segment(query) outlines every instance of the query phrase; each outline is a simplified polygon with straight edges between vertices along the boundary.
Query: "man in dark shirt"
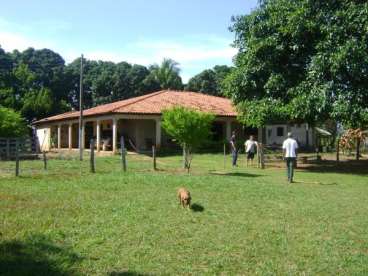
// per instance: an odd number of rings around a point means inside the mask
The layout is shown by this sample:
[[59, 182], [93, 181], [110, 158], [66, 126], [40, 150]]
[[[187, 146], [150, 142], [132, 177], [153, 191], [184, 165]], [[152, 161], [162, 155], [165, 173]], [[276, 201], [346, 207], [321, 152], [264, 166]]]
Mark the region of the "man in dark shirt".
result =
[[230, 139], [230, 143], [232, 156], [232, 164], [233, 166], [237, 166], [236, 164], [237, 160], [237, 156], [238, 154], [236, 146], [236, 139], [235, 130], [234, 132], [233, 130], [232, 135]]

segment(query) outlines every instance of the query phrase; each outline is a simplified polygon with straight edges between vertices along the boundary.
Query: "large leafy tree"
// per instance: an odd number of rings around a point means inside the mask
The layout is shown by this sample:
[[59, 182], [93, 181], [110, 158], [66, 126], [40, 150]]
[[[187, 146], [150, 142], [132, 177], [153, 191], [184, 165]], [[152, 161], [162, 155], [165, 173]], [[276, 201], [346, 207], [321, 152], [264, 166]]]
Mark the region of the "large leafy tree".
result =
[[224, 87], [227, 94], [231, 96], [241, 112], [241, 117], [246, 124], [260, 126], [273, 121], [287, 120], [292, 121], [306, 121], [312, 124], [327, 119], [332, 119], [353, 127], [364, 126], [368, 121], [368, 54], [368, 2], [361, 1], [336, 0], [332, 1], [314, 0], [269, 0], [260, 2], [260, 6], [250, 14], [233, 18], [234, 25], [230, 28], [235, 34], [234, 46], [239, 49], [235, 62], [236, 67], [226, 79]]
[[15, 98], [14, 91], [12, 87], [13, 79], [13, 62], [11, 56], [7, 53], [0, 47], [0, 103], [4, 106], [11, 107], [15, 106], [16, 99]]
[[22, 52], [15, 51], [11, 54], [16, 65], [25, 64], [34, 76], [34, 86], [38, 89], [48, 89], [49, 91], [52, 106], [47, 115], [66, 111], [69, 108], [67, 104], [67, 95], [65, 87], [67, 80], [64, 73], [65, 63], [64, 59], [58, 54], [48, 49], [44, 49], [36, 50], [32, 48], [29, 48]]
[[149, 77], [154, 81], [158, 83], [159, 84], [161, 89], [171, 89], [182, 90], [183, 87], [182, 80], [179, 74], [180, 70], [178, 66], [179, 64], [175, 61], [171, 59], [164, 59], [160, 65], [156, 64], [149, 67], [151, 72]]
[[13, 62], [10, 55], [7, 53], [0, 47], [0, 89], [9, 86], [11, 82], [11, 74], [13, 66]]
[[219, 96], [222, 96], [222, 83], [225, 78], [231, 71], [231, 67], [224, 65], [220, 66], [218, 65], [211, 69], [207, 69], [196, 75], [189, 80], [187, 85], [186, 90], [204, 93], [207, 94]]

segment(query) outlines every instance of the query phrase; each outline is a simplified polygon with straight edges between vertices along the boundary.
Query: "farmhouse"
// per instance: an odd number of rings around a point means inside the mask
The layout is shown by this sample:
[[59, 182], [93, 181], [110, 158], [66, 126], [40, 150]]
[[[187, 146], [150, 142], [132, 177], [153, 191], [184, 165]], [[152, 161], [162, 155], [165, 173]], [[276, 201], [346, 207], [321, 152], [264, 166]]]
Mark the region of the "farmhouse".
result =
[[[120, 137], [123, 136], [128, 146], [140, 151], [148, 150], [154, 145], [159, 148], [173, 146], [173, 141], [161, 130], [161, 119], [162, 111], [174, 106], [182, 106], [200, 111], [213, 113], [216, 117], [212, 130], [214, 141], [220, 141], [229, 140], [234, 129], [240, 138], [253, 134], [260, 140], [269, 144], [279, 144], [286, 135], [287, 125], [267, 126], [265, 131], [249, 128], [244, 128], [237, 120], [236, 110], [229, 99], [192, 92], [164, 90], [146, 95], [102, 105], [88, 109], [83, 112], [82, 140], [83, 148], [88, 147], [91, 139], [96, 139], [96, 151], [117, 151], [120, 145]], [[78, 125], [79, 111], [73, 111], [46, 118], [35, 122], [40, 149], [47, 151], [53, 148], [60, 149], [78, 149]], [[292, 130], [298, 135], [299, 141], [306, 142], [305, 125], [300, 126], [294, 126]]]

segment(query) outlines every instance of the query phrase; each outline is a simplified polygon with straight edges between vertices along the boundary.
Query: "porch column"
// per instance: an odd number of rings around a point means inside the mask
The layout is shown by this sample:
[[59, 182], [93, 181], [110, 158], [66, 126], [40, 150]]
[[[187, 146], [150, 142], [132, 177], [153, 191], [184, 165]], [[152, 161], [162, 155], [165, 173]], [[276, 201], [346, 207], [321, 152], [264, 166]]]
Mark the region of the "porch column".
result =
[[100, 143], [101, 137], [100, 128], [101, 130], [100, 124], [101, 126], [100, 120], [97, 120], [96, 123], [96, 149], [98, 153], [100, 150]]
[[226, 137], [227, 141], [230, 141], [231, 137], [231, 121], [226, 121]]
[[57, 145], [58, 149], [61, 149], [61, 127], [60, 123], [57, 127], [57, 141], [58, 139]]
[[70, 151], [72, 148], [72, 124], [70, 123], [68, 127], [68, 147]]
[[112, 135], [113, 145], [113, 153], [116, 153], [117, 151], [117, 119], [115, 118], [112, 119], [113, 123]]
[[161, 144], [161, 119], [159, 118], [160, 119], [156, 119], [156, 148], [160, 148]]

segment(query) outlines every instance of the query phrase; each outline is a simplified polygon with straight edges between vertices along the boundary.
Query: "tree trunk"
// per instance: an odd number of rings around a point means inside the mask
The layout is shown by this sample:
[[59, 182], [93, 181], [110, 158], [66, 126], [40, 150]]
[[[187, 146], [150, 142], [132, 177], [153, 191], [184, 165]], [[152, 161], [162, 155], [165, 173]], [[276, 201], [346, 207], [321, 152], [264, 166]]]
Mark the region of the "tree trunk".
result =
[[183, 147], [183, 169], [186, 169], [186, 162], [187, 158], [186, 153], [186, 146], [184, 142]]
[[186, 147], [186, 152], [185, 156], [186, 154], [185, 158], [186, 157], [185, 161], [186, 165], [187, 173], [189, 173], [191, 165], [191, 155], [190, 148], [188, 147]]

